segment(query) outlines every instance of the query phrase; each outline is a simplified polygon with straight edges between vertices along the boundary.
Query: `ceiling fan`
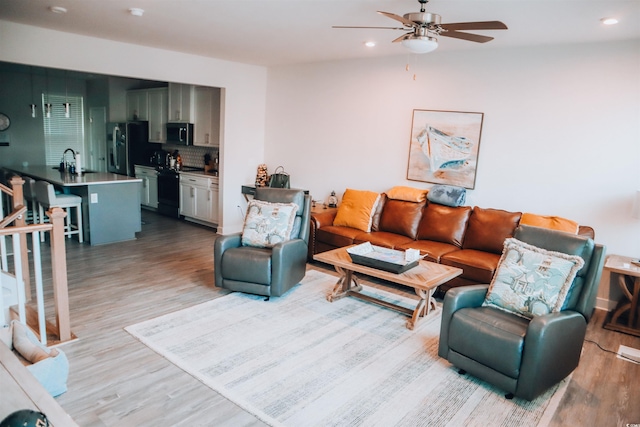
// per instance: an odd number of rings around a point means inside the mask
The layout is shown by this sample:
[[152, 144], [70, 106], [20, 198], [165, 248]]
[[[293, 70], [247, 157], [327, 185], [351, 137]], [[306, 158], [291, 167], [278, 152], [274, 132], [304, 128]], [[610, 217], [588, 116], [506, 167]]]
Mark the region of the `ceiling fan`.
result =
[[442, 24], [440, 15], [430, 13], [425, 11], [425, 4], [430, 0], [417, 0], [421, 5], [420, 12], [407, 13], [402, 16], [388, 12], [378, 11], [378, 13], [402, 23], [404, 27], [377, 27], [335, 26], [331, 28], [354, 28], [387, 29], [410, 31], [392, 41], [399, 42], [414, 53], [426, 53], [435, 50], [438, 46], [437, 36], [449, 37], [481, 43], [492, 41], [493, 37], [463, 32], [458, 30], [498, 30], [507, 29], [506, 25], [499, 21], [466, 22], [458, 23]]

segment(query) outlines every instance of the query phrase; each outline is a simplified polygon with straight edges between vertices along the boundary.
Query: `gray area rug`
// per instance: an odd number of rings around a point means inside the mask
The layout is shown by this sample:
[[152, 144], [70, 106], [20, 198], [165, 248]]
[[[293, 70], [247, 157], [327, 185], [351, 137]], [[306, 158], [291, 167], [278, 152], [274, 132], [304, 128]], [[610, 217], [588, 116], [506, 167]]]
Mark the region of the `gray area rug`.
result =
[[[337, 279], [319, 271], [308, 271], [302, 283], [282, 297], [265, 302], [262, 297], [235, 293], [192, 307], [125, 328], [128, 332], [155, 351], [190, 374], [268, 424], [282, 426], [533, 426], [548, 424], [566, 388], [567, 379], [533, 402], [505, 399], [502, 391], [469, 375], [462, 376], [446, 361], [437, 356], [441, 309], [434, 311], [412, 331], [405, 328], [406, 317], [393, 311], [352, 298], [345, 298], [330, 304], [325, 298]], [[406, 298], [376, 289], [368, 290], [398, 303], [408, 302]]]

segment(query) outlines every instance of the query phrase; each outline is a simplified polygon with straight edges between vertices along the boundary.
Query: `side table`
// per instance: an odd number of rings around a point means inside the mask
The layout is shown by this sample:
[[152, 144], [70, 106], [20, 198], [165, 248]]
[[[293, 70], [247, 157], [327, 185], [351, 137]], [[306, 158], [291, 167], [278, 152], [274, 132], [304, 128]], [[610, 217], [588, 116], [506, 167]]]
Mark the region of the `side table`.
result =
[[624, 296], [616, 308], [611, 314], [609, 321], [605, 323], [604, 328], [638, 336], [640, 336], [639, 306], [640, 300], [640, 266], [632, 263], [633, 258], [616, 255], [609, 255], [605, 261], [604, 270], [618, 274], [618, 283], [622, 291]]

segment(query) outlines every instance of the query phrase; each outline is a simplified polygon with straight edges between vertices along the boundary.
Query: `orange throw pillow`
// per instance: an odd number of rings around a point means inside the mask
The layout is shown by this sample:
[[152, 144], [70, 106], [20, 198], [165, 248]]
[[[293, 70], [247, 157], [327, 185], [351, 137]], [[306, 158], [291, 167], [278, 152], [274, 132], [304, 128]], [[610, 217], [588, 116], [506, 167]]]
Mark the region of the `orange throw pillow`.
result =
[[370, 233], [372, 222], [373, 214], [376, 208], [380, 198], [380, 194], [375, 192], [362, 190], [346, 189], [332, 225], [337, 226], [344, 226], [353, 228]]
[[428, 189], [420, 189], [411, 187], [403, 186], [395, 186], [386, 193], [388, 198], [393, 199], [419, 203], [425, 201]]
[[564, 218], [556, 216], [546, 216], [527, 213], [523, 213], [519, 224], [521, 224], [556, 230], [576, 234], [578, 233], [579, 224], [577, 222]]

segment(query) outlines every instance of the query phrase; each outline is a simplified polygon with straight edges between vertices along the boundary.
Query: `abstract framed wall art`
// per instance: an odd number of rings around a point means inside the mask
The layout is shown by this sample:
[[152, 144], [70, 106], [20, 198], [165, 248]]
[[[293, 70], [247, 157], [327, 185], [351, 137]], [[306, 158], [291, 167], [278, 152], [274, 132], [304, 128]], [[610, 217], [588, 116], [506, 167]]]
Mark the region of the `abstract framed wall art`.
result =
[[483, 119], [484, 113], [428, 110], [414, 110], [413, 115], [407, 176], [408, 180], [459, 186], [469, 189], [474, 189]]

